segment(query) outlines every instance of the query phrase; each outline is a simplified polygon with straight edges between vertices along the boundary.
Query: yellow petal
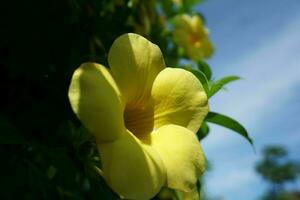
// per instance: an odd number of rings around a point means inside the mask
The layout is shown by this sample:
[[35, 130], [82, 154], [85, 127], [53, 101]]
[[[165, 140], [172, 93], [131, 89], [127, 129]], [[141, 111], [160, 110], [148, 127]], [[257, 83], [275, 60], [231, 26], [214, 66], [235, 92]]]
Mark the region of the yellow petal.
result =
[[183, 200], [200, 200], [203, 198], [200, 198], [199, 193], [197, 187], [195, 187], [192, 191], [188, 192], [176, 191], [176, 195], [178, 196], [178, 199]]
[[138, 106], [144, 103], [148, 99], [150, 95], [153, 82], [155, 78], [160, 71], [165, 68], [164, 60], [161, 52], [158, 46], [152, 43], [143, 37], [137, 34], [129, 33], [130, 34], [125, 34], [116, 39], [110, 49], [108, 56], [108, 60], [111, 70], [111, 72], [119, 87], [127, 103], [127, 106]]
[[168, 187], [186, 192], [191, 192], [195, 189], [198, 177], [204, 172], [205, 166], [205, 159], [202, 150], [198, 141], [195, 134], [189, 130], [183, 127], [175, 125], [167, 125], [158, 129], [153, 133], [151, 135], [151, 146], [156, 149], [160, 156], [165, 166], [167, 175], [167, 187]]
[[190, 45], [189, 35], [190, 33], [184, 29], [180, 29], [182, 28], [174, 30], [173, 35], [174, 39], [177, 43], [183, 47], [185, 47], [189, 45]]
[[192, 31], [191, 27], [191, 23], [192, 17], [190, 17], [190, 16], [186, 14], [181, 14], [183, 15], [177, 15], [174, 19], [175, 28], [182, 29], [184, 29], [188, 31]]
[[198, 60], [204, 58], [208, 58], [212, 56], [214, 52], [214, 48], [212, 44], [209, 40], [208, 37], [207, 39], [203, 39], [203, 40], [196, 43], [192, 46], [187, 46], [186, 48], [186, 52], [190, 58], [192, 58], [194, 60]]
[[190, 18], [190, 22], [191, 28], [193, 32], [194, 33], [198, 34], [199, 37], [202, 38], [207, 36], [207, 32], [205, 28], [201, 18], [197, 15], [195, 15]]
[[110, 187], [116, 192], [127, 199], [145, 200], [151, 198], [157, 194], [165, 182], [166, 176], [164, 166], [157, 152], [151, 147], [144, 145], [129, 132], [123, 133], [121, 138], [113, 142], [99, 144], [98, 146], [102, 163], [103, 171], [103, 175]]
[[102, 65], [94, 63], [84, 63], [77, 69], [75, 71], [72, 78], [69, 89], [69, 99], [74, 112], [83, 124], [96, 138], [98, 142], [111, 141], [117, 139], [122, 131], [124, 130], [123, 113], [123, 107], [120, 98], [120, 92], [119, 92], [116, 84], [107, 69]]
[[211, 57], [214, 52], [214, 47], [211, 42], [207, 37], [203, 42], [203, 54], [205, 58], [207, 58]]
[[209, 33], [208, 29], [204, 26], [202, 19], [197, 15], [190, 16], [185, 14], [184, 15], [180, 15], [176, 16], [174, 22], [175, 22], [174, 39], [177, 43], [185, 49], [186, 53], [191, 59], [195, 60], [199, 60], [204, 58], [208, 58], [213, 54], [214, 50], [213, 46], [210, 41], [208, 37]]
[[190, 46], [186, 48], [186, 52], [189, 57], [194, 60], [198, 60], [204, 57], [204, 54], [203, 49], [198, 48], [193, 46]]
[[207, 97], [203, 88], [201, 84], [197, 78], [191, 73], [183, 69], [167, 68], [162, 71], [158, 75], [154, 82], [152, 92], [152, 97], [154, 101], [155, 127], [156, 129], [164, 125], [169, 124], [174, 124], [182, 126], [187, 128], [196, 133], [199, 128], [202, 122], [208, 112], [208, 102]]
[[189, 35], [191, 34], [192, 30], [192, 29], [189, 22], [191, 19], [192, 18], [188, 15], [184, 14], [183, 15], [179, 15], [174, 18], [174, 22], [175, 28], [173, 34], [174, 40], [180, 45], [184, 47], [188, 45], [189, 45], [190, 41], [189, 40]]
[[157, 196], [159, 200], [178, 200], [177, 196], [176, 195], [174, 190], [166, 187], [163, 187]]

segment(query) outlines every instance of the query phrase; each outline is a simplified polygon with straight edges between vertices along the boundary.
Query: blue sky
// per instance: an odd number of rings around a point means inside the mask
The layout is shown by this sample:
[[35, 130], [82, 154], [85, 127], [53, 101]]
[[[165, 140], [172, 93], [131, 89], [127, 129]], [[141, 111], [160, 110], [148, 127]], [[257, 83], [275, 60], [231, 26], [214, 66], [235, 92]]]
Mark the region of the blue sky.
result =
[[[266, 184], [256, 174], [254, 170], [255, 163], [259, 158], [262, 147], [268, 144], [282, 144], [288, 147], [291, 158], [300, 160], [300, 108], [299, 104], [300, 100], [300, 0], [293, 0], [207, 0], [196, 8], [203, 13], [207, 20], [207, 25], [211, 33], [211, 38], [216, 47], [216, 52], [213, 58], [208, 61], [212, 66], [215, 79], [227, 75], [238, 75], [244, 78], [242, 81], [236, 82], [228, 86], [226, 91], [221, 92], [212, 98], [210, 104], [211, 110], [220, 112], [233, 117], [245, 125], [254, 140], [257, 151], [255, 155], [252, 149], [242, 137], [220, 127], [212, 126], [210, 135], [202, 143], [207, 157], [213, 165], [213, 171], [206, 173], [207, 189], [210, 196], [217, 197], [227, 200], [256, 200], [266, 188]], [[299, 179], [294, 186], [300, 189]]]

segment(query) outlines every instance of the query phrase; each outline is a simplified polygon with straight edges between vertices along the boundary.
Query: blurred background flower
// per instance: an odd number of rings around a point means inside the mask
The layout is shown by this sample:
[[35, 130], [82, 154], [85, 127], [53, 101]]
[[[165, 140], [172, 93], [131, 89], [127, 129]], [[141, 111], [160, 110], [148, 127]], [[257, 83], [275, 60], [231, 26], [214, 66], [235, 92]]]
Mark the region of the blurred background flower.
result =
[[180, 46], [184, 48], [185, 54], [192, 59], [197, 61], [201, 60], [205, 58], [209, 58], [213, 53], [213, 46], [210, 41], [208, 36], [209, 32], [207, 28], [204, 25], [202, 19], [197, 15], [192, 16], [185, 14], [175, 16], [174, 21], [174, 28], [173, 33], [174, 41]]

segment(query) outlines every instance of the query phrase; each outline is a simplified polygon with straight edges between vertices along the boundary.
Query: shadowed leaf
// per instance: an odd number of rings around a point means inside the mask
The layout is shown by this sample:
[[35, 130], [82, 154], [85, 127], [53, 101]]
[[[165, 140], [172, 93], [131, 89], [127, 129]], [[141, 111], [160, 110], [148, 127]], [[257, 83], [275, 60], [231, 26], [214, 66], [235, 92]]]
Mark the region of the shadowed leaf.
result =
[[197, 136], [199, 140], [200, 140], [204, 139], [209, 133], [209, 129], [210, 131], [208, 124], [205, 122], [203, 122], [200, 128], [197, 133]]

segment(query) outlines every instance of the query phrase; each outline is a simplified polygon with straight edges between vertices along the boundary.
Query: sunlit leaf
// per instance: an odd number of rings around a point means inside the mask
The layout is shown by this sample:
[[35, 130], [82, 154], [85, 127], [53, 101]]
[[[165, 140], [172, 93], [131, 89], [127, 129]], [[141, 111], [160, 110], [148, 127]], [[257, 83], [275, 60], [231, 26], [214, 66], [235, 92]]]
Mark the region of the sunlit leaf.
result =
[[246, 139], [247, 139], [250, 144], [253, 145], [253, 141], [252, 140], [249, 136], [247, 131], [240, 123], [233, 119], [227, 116], [217, 113], [213, 112], [209, 112], [206, 118], [206, 121], [212, 123], [219, 125], [234, 131], [242, 136]]
[[212, 74], [210, 67], [207, 63], [203, 61], [199, 61], [197, 64], [199, 70], [204, 73], [207, 79], [207, 80], [211, 80]]
[[229, 83], [240, 79], [240, 77], [236, 76], [228, 76], [218, 80], [211, 84], [211, 87], [208, 95], [209, 99], [211, 97], [221, 89], [227, 84]]

